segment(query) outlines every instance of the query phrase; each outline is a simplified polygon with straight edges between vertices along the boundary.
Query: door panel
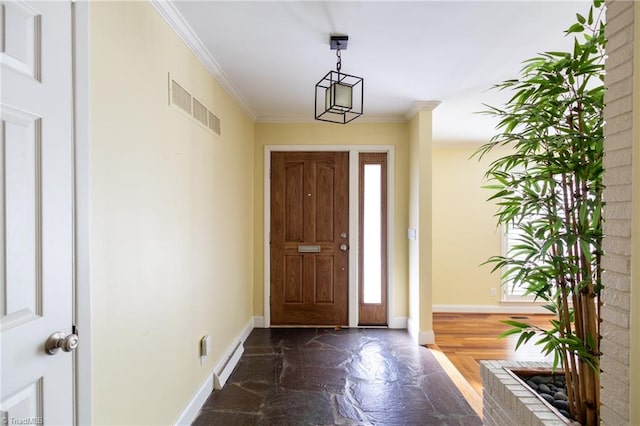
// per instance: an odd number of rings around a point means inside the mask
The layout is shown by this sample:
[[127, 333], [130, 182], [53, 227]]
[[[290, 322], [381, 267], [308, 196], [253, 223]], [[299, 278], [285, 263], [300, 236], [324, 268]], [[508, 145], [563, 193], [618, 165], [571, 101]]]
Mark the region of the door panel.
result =
[[286, 166], [285, 171], [286, 198], [285, 227], [286, 231], [285, 236], [285, 241], [295, 241], [302, 242], [304, 237], [303, 220], [303, 191], [304, 163], [299, 163], [290, 164]]
[[285, 256], [285, 269], [284, 273], [285, 277], [285, 303], [303, 303], [303, 284], [302, 280], [304, 263], [303, 262], [303, 256], [297, 255]]
[[334, 284], [333, 275], [334, 267], [333, 256], [324, 256], [317, 255], [315, 257], [316, 293], [316, 303], [334, 303]]
[[346, 325], [348, 321], [348, 252], [340, 249], [340, 244], [348, 244], [348, 152], [273, 152], [271, 159], [271, 301], [271, 323], [275, 325]]
[[335, 179], [335, 170], [327, 165], [319, 164], [317, 167], [316, 197], [317, 201], [316, 220], [316, 242], [332, 242], [334, 239], [334, 201], [335, 193], [334, 189]]
[[71, 2], [36, 2], [12, 1], [0, 3], [0, 64], [1, 68], [0, 135], [0, 340], [2, 383], [0, 402], [0, 418], [6, 424], [73, 424], [73, 354], [61, 352], [54, 356], [45, 354], [44, 344], [48, 336], [55, 332], [72, 333], [73, 235], [73, 175], [71, 33]]

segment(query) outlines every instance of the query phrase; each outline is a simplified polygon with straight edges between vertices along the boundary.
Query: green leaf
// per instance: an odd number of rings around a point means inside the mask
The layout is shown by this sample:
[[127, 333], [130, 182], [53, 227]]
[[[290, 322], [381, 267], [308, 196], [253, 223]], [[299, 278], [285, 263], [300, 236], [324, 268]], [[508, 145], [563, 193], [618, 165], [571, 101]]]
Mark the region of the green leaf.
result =
[[523, 330], [515, 328], [517, 329], [511, 329], [499, 335], [498, 338], [502, 339], [511, 335], [522, 333], [522, 331]]
[[511, 320], [503, 320], [502, 323], [506, 324], [519, 329], [526, 329], [531, 327], [528, 324], [515, 321]]
[[576, 14], [576, 16], [578, 23], [583, 24], [585, 24], [586, 20], [582, 15], [578, 14]]
[[567, 34], [574, 33], [584, 32], [584, 27], [583, 25], [579, 23], [575, 23], [567, 30], [566, 31]]
[[591, 248], [588, 242], [584, 240], [580, 239], [580, 245], [582, 253], [582, 254], [585, 258], [587, 263], [592, 263], [593, 259], [592, 253], [591, 252]]
[[535, 334], [535, 332], [531, 331], [525, 331], [520, 335], [515, 346], [516, 351], [523, 343], [527, 343]]

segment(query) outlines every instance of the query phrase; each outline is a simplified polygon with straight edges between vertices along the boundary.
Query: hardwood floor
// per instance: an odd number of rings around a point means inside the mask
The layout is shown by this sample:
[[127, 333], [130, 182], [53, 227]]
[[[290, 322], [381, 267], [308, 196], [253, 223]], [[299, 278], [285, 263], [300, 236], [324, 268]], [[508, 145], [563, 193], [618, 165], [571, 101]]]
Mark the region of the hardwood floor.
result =
[[511, 327], [500, 321], [510, 319], [548, 328], [548, 321], [554, 316], [537, 314], [485, 314], [463, 313], [433, 313], [433, 322], [436, 344], [429, 346], [440, 361], [472, 407], [482, 417], [482, 383], [479, 364], [479, 360], [551, 360], [541, 354], [538, 346], [534, 344], [533, 340], [528, 344], [521, 346], [516, 352], [514, 348], [517, 340], [517, 335], [499, 339], [498, 336]]

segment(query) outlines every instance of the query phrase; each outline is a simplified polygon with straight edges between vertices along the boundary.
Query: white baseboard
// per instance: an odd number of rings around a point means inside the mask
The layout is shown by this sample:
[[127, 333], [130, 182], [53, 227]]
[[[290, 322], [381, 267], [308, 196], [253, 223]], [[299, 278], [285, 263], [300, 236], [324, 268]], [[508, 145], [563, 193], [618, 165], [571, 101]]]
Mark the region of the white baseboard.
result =
[[412, 318], [408, 318], [407, 323], [407, 330], [411, 337], [415, 343], [418, 343], [419, 339], [419, 328], [418, 326]]
[[418, 326], [413, 319], [409, 318], [407, 324], [407, 329], [410, 335], [415, 342], [420, 345], [433, 344], [435, 341], [435, 336], [433, 330], [420, 330]]
[[188, 426], [192, 424], [196, 418], [202, 407], [214, 389], [214, 376], [212, 371], [207, 377], [205, 381], [196, 392], [194, 396], [178, 418], [175, 423], [176, 426]]
[[244, 350], [243, 344], [246, 339], [254, 328], [255, 318], [252, 317], [243, 329], [238, 336], [222, 355], [211, 372], [209, 373], [204, 382], [198, 389], [183, 411], [175, 422], [175, 426], [191, 425], [195, 420], [202, 407], [214, 389], [221, 389], [238, 362]]
[[239, 340], [236, 344], [227, 358], [222, 360], [214, 369], [214, 388], [217, 390], [221, 390], [238, 363], [244, 351], [243, 340]]
[[252, 317], [247, 323], [238, 337], [238, 340], [243, 344], [253, 329], [254, 327], [254, 320]]
[[435, 342], [435, 336], [433, 330], [427, 330], [425, 331], [420, 331], [418, 335], [418, 344], [421, 345], [434, 344]]
[[388, 328], [395, 329], [407, 329], [407, 325], [408, 321], [407, 317], [394, 317], [392, 318], [391, 318], [388, 324]]
[[505, 304], [501, 305], [432, 305], [432, 312], [436, 313], [486, 313], [507, 314], [511, 313], [524, 314], [535, 314], [544, 313], [548, 314], [551, 313], [540, 305], [528, 304]]
[[254, 328], [265, 328], [265, 321], [264, 316], [254, 316], [253, 319], [253, 324]]

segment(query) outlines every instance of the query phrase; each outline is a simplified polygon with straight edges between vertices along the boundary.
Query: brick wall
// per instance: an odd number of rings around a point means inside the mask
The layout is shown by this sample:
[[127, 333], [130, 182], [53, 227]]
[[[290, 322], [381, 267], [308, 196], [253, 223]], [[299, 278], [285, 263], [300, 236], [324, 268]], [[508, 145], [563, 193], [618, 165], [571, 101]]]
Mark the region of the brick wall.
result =
[[574, 423], [553, 411], [528, 388], [523, 385], [507, 372], [504, 368], [519, 369], [551, 369], [551, 364], [542, 362], [494, 361], [481, 361], [480, 366], [483, 385], [483, 425], [488, 426], [565, 426]]
[[604, 286], [601, 330], [603, 337], [601, 348], [603, 354], [601, 362], [602, 405], [601, 409], [602, 425], [628, 425], [630, 417], [629, 409], [630, 328], [632, 211], [633, 106], [634, 1], [610, 0], [606, 2], [607, 8], [606, 17], [607, 55], [605, 84], [607, 88], [605, 99], [605, 157], [604, 164], [606, 171], [604, 181], [606, 188], [604, 192], [605, 208], [604, 240], [603, 275]]

